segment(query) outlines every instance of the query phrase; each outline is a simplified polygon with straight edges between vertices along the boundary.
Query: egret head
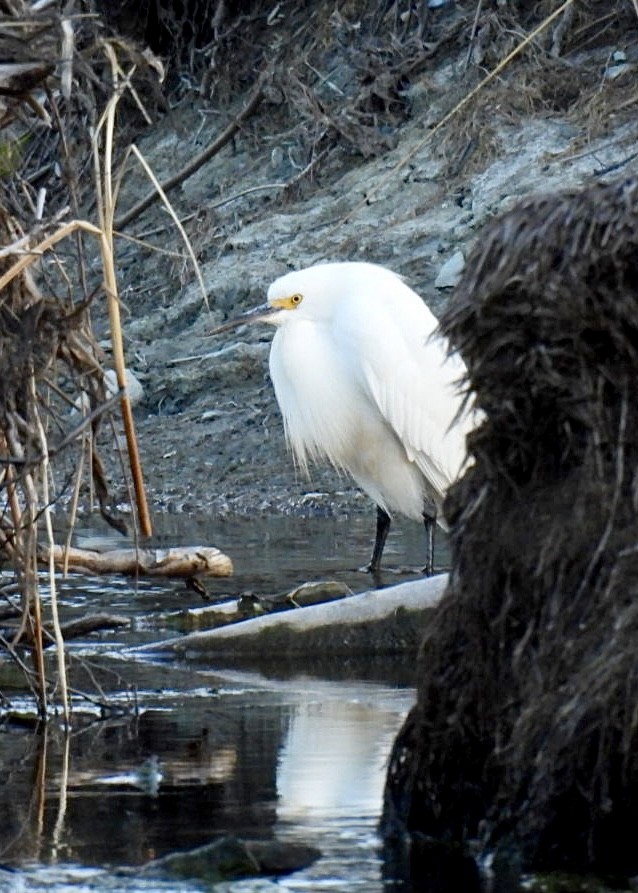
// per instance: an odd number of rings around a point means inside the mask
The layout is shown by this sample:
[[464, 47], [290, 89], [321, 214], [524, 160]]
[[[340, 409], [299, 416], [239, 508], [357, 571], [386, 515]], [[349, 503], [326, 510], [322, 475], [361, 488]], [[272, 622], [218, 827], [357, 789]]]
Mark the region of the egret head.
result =
[[396, 283], [399, 279], [395, 274], [377, 265], [359, 262], [322, 263], [299, 271], [293, 271], [283, 275], [272, 283], [267, 292], [267, 302], [223, 324], [209, 334], [217, 334], [241, 325], [256, 322], [264, 322], [278, 327], [290, 324], [295, 320], [304, 320], [318, 322], [332, 318], [335, 305], [353, 290], [361, 292], [367, 289], [378, 289], [381, 280], [390, 279]]
[[289, 272], [274, 281], [268, 289], [267, 298], [267, 305], [271, 310], [272, 315], [270, 321], [276, 325], [284, 325], [295, 320], [321, 321], [329, 318], [332, 314], [335, 303], [343, 297], [347, 278], [345, 272], [349, 264], [320, 264], [298, 271]]
[[298, 312], [306, 297], [304, 283], [300, 282], [287, 285], [282, 284], [291, 276], [304, 280], [303, 272], [290, 274], [275, 281], [268, 289], [267, 302], [257, 306], [235, 318], [229, 320], [208, 333], [214, 335], [231, 330], [242, 325], [263, 322], [276, 326], [282, 326]]

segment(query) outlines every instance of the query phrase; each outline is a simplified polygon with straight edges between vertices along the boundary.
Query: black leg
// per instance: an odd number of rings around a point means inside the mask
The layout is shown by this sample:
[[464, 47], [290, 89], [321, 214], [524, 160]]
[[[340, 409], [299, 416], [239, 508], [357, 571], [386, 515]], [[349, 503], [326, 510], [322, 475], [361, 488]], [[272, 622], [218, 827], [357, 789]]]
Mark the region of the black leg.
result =
[[385, 510], [377, 505], [377, 517], [375, 542], [368, 570], [373, 576], [377, 583], [379, 579], [381, 559], [391, 523], [391, 518]]
[[426, 576], [431, 576], [434, 571], [434, 535], [436, 524], [436, 515], [430, 515], [425, 510], [423, 514], [426, 536], [426, 564], [424, 568], [424, 572]]

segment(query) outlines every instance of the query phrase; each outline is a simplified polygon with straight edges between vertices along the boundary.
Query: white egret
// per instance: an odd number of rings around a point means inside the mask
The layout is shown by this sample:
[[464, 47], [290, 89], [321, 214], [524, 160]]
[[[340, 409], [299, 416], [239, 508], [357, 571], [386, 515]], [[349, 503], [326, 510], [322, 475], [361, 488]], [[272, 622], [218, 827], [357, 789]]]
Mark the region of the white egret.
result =
[[360, 262], [323, 263], [281, 276], [269, 287], [266, 303], [215, 329], [213, 335], [245, 323], [264, 322], [277, 327], [270, 353], [270, 373], [283, 419], [286, 438], [299, 466], [307, 473], [309, 461], [327, 460], [336, 468], [347, 472], [377, 505], [377, 530], [369, 570], [377, 577], [393, 511], [425, 522], [428, 547], [426, 573], [433, 571], [433, 540], [435, 521], [446, 527], [440, 513], [446, 490], [459, 474], [466, 457], [465, 436], [474, 423], [470, 412], [461, 413], [463, 400], [457, 389], [465, 367], [458, 356], [448, 356], [447, 342], [436, 333], [437, 320], [419, 296], [396, 274], [381, 266]]

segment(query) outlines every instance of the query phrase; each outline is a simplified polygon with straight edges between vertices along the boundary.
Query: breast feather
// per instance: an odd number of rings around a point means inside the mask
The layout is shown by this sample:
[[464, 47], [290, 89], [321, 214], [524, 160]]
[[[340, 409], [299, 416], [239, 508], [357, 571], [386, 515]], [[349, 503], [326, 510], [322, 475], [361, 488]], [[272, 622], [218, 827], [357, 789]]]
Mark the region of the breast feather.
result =
[[321, 323], [302, 320], [277, 331], [273, 340], [270, 356], [270, 372], [279, 406], [283, 417], [286, 439], [300, 467], [307, 472], [309, 460], [315, 461], [324, 457], [337, 468], [345, 469], [344, 459], [351, 450], [354, 433], [352, 426], [352, 408], [357, 401], [357, 385], [345, 377], [341, 359], [337, 353], [327, 327]]

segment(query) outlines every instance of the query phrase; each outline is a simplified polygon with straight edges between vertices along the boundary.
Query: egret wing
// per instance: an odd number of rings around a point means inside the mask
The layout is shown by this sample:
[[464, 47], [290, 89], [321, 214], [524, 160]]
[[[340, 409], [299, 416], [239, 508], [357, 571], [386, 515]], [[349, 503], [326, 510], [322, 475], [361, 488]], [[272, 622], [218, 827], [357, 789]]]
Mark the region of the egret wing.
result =
[[402, 283], [400, 293], [392, 295], [392, 300], [362, 295], [359, 299], [350, 301], [341, 316], [339, 326], [342, 348], [351, 359], [353, 375], [358, 377], [360, 385], [373, 400], [382, 415], [401, 441], [410, 460], [415, 462], [436, 492], [442, 496], [458, 474], [466, 457], [465, 436], [470, 422], [457, 419], [464, 403], [457, 386], [465, 368], [458, 357], [448, 357], [446, 342], [435, 333], [437, 320], [418, 296]]

